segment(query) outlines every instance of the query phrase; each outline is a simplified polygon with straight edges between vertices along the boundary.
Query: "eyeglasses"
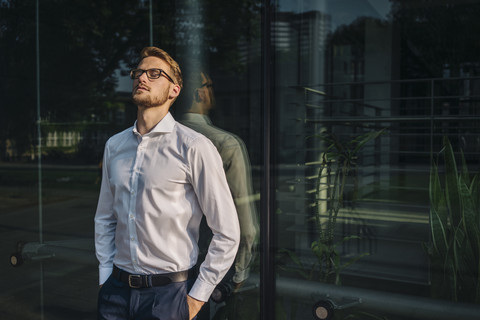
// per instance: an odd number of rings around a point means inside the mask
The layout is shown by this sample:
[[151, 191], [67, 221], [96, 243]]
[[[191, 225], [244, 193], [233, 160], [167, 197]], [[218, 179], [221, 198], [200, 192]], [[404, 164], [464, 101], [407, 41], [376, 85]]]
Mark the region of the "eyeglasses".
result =
[[210, 88], [214, 87], [212, 86], [214, 85], [210, 82], [205, 82], [207, 83], [203, 83], [200, 87], [201, 88], [205, 87]]
[[163, 75], [162, 74], [171, 82], [175, 84], [175, 83], [171, 77], [163, 70], [161, 69], [154, 68], [150, 69], [146, 69], [148, 70], [140, 69], [134, 69], [130, 71], [130, 78], [133, 79], [138, 79], [145, 72], [149, 80], [157, 79], [161, 77]]

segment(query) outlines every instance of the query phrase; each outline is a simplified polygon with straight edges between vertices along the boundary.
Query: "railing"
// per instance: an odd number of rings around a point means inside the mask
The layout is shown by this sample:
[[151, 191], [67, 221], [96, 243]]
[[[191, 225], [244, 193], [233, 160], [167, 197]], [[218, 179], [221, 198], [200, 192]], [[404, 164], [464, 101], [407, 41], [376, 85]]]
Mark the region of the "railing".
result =
[[[432, 161], [441, 149], [443, 136], [449, 136], [457, 153], [462, 150], [470, 170], [475, 173], [480, 167], [480, 77], [462, 77], [462, 78], [340, 83], [295, 87], [299, 101], [290, 103], [295, 110], [296, 131], [296, 149], [290, 150], [298, 162], [287, 170], [279, 169], [280, 181], [289, 186], [279, 186], [277, 200], [287, 231], [292, 234], [284, 236], [295, 240], [287, 248], [295, 252], [305, 265], [312, 265], [315, 260], [309, 245], [316, 239], [315, 226], [309, 223], [313, 214], [311, 209], [318, 198], [315, 192], [321, 155], [326, 150], [320, 141], [310, 142], [307, 138], [324, 131], [336, 134], [339, 139], [350, 139], [370, 131], [386, 128], [386, 134], [368, 146], [358, 157], [359, 196], [353, 210], [342, 209], [339, 218], [338, 236], [342, 238], [360, 230], [369, 230], [368, 236], [361, 234], [363, 241], [354, 241], [351, 247], [343, 247], [345, 254], [366, 250], [371, 251], [371, 256], [357, 264], [352, 271], [344, 273], [356, 276], [428, 287], [429, 283], [428, 259], [422, 245], [429, 241], [429, 213], [428, 177]], [[277, 293], [298, 297], [310, 297], [316, 293], [333, 300], [354, 297], [362, 301], [361, 306], [404, 316], [417, 316], [424, 319], [478, 319], [480, 312], [478, 306], [409, 296], [389, 294], [357, 288], [332, 286], [321, 283], [285, 279], [277, 280]], [[402, 264], [396, 264], [396, 258], [384, 255], [391, 246], [411, 257], [418, 257]], [[353, 85], [359, 97], [351, 96], [349, 89]], [[408, 278], [404, 275], [406, 270], [416, 274]], [[384, 273], [377, 272], [379, 266], [388, 271]], [[403, 233], [394, 233], [388, 229], [403, 230]], [[377, 225], [389, 225], [384, 230]], [[289, 268], [299, 267], [290, 263]], [[323, 194], [323, 201], [329, 202]]]

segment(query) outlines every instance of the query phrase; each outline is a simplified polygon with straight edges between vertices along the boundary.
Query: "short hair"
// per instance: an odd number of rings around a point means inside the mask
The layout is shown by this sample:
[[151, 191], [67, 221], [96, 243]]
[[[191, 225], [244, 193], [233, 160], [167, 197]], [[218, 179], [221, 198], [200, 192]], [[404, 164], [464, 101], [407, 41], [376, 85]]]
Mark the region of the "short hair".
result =
[[184, 75], [184, 79], [182, 93], [179, 98], [178, 102], [176, 103], [176, 107], [179, 112], [187, 112], [191, 108], [195, 91], [202, 86], [202, 80], [201, 73], [203, 72], [203, 68], [199, 67], [195, 67], [189, 68], [187, 67]]
[[144, 58], [152, 56], [160, 58], [168, 64], [173, 74], [174, 79], [175, 79], [177, 84], [182, 88], [183, 84], [182, 73], [178, 63], [171, 57], [168, 53], [161, 49], [156, 47], [146, 47], [141, 50], [140, 56], [140, 60], [144, 59]]
[[185, 75], [184, 84], [186, 91], [188, 95], [193, 95], [196, 89], [202, 87], [203, 81], [202, 74], [207, 75], [203, 70], [204, 69], [198, 68], [200, 69], [195, 69], [190, 72], [189, 72]]

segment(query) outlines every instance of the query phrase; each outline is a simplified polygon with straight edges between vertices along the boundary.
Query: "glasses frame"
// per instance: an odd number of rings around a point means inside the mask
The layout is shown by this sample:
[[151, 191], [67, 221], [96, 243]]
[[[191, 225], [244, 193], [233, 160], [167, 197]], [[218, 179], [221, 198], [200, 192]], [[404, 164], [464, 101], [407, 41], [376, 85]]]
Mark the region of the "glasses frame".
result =
[[[142, 73], [146, 73], [148, 79], [151, 80], [158, 79], [163, 75], [171, 82], [175, 85], [175, 81], [162, 69], [158, 68], [152, 68], [150, 69], [132, 69], [130, 72], [130, 78], [133, 79], [137, 79], [139, 78], [144, 74]], [[149, 75], [149, 72], [153, 70], [158, 71], [160, 72], [158, 76], [159, 77], [153, 77]], [[143, 71], [136, 77], [135, 78], [135, 73], [139, 71]]]
[[209, 82], [204, 83], [199, 87], [201, 88], [205, 88], [203, 87], [209, 88], [213, 88], [213, 82], [212, 84], [209, 80]]

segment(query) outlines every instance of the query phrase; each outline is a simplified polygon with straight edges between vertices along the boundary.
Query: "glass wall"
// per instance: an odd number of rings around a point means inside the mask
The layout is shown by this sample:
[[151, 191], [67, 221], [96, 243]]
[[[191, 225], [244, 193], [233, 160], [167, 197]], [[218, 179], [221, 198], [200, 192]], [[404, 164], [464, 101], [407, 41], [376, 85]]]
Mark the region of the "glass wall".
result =
[[[201, 74], [211, 79], [207, 88], [211, 103], [201, 114], [211, 120], [210, 129], [235, 142], [234, 159], [224, 158], [225, 168], [235, 170], [234, 178], [228, 179], [240, 212], [250, 217], [251, 228], [244, 228], [252, 237], [246, 248], [242, 250], [241, 275], [258, 274], [258, 214], [261, 166], [260, 35], [260, 4], [255, 1], [140, 1], [136, 0], [78, 1], [41, 0], [15, 1], [0, 1], [0, 93], [1, 101], [0, 174], [2, 230], [1, 262], [0, 319], [95, 319], [98, 287], [98, 263], [95, 258], [93, 220], [98, 199], [104, 143], [110, 136], [134, 124], [137, 109], [130, 100], [132, 82], [128, 76], [129, 70], [137, 65], [140, 49], [151, 44], [165, 49], [180, 63], [186, 85], [171, 111], [175, 119], [183, 122], [184, 114], [192, 112], [192, 78]], [[231, 276], [222, 286], [224, 296], [204, 309], [201, 319], [209, 319], [215, 316], [224, 318], [240, 309], [237, 299], [250, 300], [249, 318], [257, 317], [258, 285], [244, 285], [232, 296]]]
[[473, 319], [479, 316], [479, 238], [478, 183], [471, 179], [479, 170], [479, 79], [478, 44], [475, 34], [480, 26], [476, 17], [480, 10], [479, 1], [380, 1], [367, 0], [335, 1], [280, 1], [275, 6], [271, 22], [274, 90], [273, 95], [274, 116], [275, 208], [275, 271], [277, 319], [330, 319], [333, 313], [335, 319]]
[[[73, 1], [47, 0], [0, 0], [0, 172], [1, 258], [0, 319], [95, 319], [98, 271], [93, 245], [93, 221], [100, 187], [103, 146], [110, 136], [133, 125], [136, 117], [128, 71], [137, 64], [139, 51], [150, 44], [164, 49], [180, 62], [186, 85], [171, 111], [175, 119], [207, 135], [219, 149], [246, 237], [250, 239], [237, 258], [243, 282], [237, 288], [228, 280], [221, 285], [221, 296], [209, 302], [198, 319], [391, 319], [477, 319], [480, 312], [480, 190], [475, 174], [480, 171], [480, 44], [476, 38], [480, 30], [480, 0], [417, 1], [383, 0], [230, 0], [187, 0], [175, 1], [135, 0]], [[210, 104], [203, 110], [193, 108], [198, 79]], [[234, 141], [236, 148], [226, 153], [221, 141]], [[209, 125], [208, 130], [195, 121], [199, 113]], [[208, 238], [208, 230], [203, 230], [201, 244]]]

